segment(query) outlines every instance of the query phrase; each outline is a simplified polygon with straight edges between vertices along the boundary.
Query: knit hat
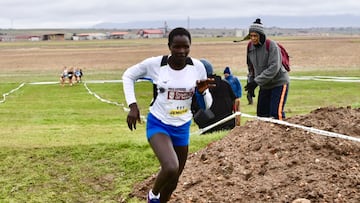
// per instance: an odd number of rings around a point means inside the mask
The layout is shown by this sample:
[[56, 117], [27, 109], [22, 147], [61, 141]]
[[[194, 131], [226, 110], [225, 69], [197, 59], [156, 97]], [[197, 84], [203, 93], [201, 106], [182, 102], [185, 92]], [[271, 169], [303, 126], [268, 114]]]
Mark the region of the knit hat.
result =
[[206, 70], [207, 74], [207, 76], [209, 76], [213, 75], [213, 67], [211, 63], [205, 59], [200, 59], [200, 60], [203, 64]]
[[228, 67], [227, 66], [224, 70], [224, 74], [227, 74], [225, 73], [230, 74], [231, 74], [230, 68]]
[[263, 24], [261, 23], [261, 19], [259, 18], [257, 18], [250, 27], [249, 29], [249, 33], [254, 32], [255, 32], [261, 35], [265, 35]]

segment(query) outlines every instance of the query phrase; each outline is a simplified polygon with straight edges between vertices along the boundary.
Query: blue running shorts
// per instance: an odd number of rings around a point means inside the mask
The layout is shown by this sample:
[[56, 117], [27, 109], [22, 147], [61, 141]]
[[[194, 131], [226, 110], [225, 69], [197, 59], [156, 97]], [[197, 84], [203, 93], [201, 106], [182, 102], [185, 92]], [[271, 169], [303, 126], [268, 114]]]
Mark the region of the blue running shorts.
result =
[[154, 134], [158, 133], [162, 133], [170, 137], [174, 146], [189, 146], [190, 130], [191, 120], [181, 126], [174, 126], [165, 124], [160, 120], [150, 113], [149, 113], [147, 117], [146, 131], [147, 139], [150, 140], [150, 139]]

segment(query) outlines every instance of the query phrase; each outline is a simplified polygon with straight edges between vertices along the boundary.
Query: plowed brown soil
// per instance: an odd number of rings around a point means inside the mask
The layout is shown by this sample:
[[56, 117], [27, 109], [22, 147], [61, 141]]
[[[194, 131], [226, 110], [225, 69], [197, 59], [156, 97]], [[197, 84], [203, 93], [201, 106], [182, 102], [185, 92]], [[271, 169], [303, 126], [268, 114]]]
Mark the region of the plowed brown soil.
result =
[[[360, 202], [360, 142], [352, 141], [310, 133], [300, 129], [255, 120], [247, 122], [244, 126], [236, 127], [224, 138], [189, 156], [188, 161], [177, 188], [170, 202], [198, 202], [203, 203], [222, 202], [291, 202], [299, 198], [304, 198], [313, 202], [348, 202], [355, 203]], [[343, 134], [360, 138], [360, 109], [326, 107], [317, 109], [306, 115], [289, 118], [285, 121], [306, 126]], [[145, 197], [154, 180], [155, 175], [136, 185], [133, 190], [133, 195], [141, 198]]]
[[[148, 57], [166, 54], [169, 52], [166, 39], [155, 44], [141, 45], [149, 43], [145, 39], [137, 42], [140, 46], [118, 46], [109, 44], [100, 47], [101, 42], [84, 46], [82, 41], [67, 42], [63, 45], [56, 45], [56, 42], [50, 42], [49, 47], [39, 42], [39, 47], [21, 48], [14, 46], [5, 47], [0, 49], [1, 60], [0, 65], [0, 73], [36, 71], [40, 74], [46, 72], [62, 73], [63, 66], [73, 66], [82, 68], [86, 73], [110, 70], [123, 70], [132, 65]], [[359, 68], [360, 60], [358, 53], [360, 53], [360, 37], [352, 36], [354, 37], [300, 37], [292, 39], [281, 39], [277, 40], [285, 46], [289, 53], [293, 71], [324, 70], [354, 70]], [[237, 43], [233, 43], [230, 39], [218, 42], [201, 42], [195, 38], [191, 47], [190, 55], [196, 58], [205, 58], [212, 62], [216, 71], [222, 72], [226, 66], [230, 66], [234, 72], [240, 71], [245, 72], [247, 71], [245, 58], [247, 42]]]

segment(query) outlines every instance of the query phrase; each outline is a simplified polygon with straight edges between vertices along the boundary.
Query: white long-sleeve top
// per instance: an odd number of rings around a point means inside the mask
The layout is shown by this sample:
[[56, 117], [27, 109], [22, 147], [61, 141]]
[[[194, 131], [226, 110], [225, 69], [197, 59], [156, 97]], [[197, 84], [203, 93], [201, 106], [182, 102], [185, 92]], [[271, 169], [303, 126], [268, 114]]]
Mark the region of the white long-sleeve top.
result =
[[[153, 84], [155, 84], [157, 88], [157, 95], [150, 107], [150, 111], [153, 115], [164, 123], [175, 126], [179, 126], [184, 124], [192, 119], [191, 106], [192, 98], [195, 92], [196, 81], [206, 79], [207, 77], [206, 71], [203, 65], [199, 60], [192, 58], [188, 58], [186, 66], [181, 70], [174, 70], [167, 64], [161, 67], [161, 61], [163, 56], [158, 56], [149, 58], [127, 69], [122, 76], [123, 82], [123, 87], [126, 101], [128, 105], [136, 102], [134, 85], [135, 81], [141, 78], [147, 78], [152, 80]], [[210, 93], [207, 89], [204, 95], [205, 107], [209, 109], [212, 103], [212, 98]]]

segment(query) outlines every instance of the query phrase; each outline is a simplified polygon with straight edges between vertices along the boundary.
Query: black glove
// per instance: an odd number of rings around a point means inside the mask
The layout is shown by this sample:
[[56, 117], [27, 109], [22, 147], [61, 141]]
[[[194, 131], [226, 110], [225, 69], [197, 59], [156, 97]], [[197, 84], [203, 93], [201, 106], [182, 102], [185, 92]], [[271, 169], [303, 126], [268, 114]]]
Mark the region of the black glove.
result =
[[248, 93], [250, 95], [253, 97], [255, 97], [254, 89], [255, 91], [255, 88], [259, 85], [254, 81], [250, 82], [249, 81], [245, 87], [245, 89]]
[[256, 96], [254, 92], [254, 89], [250, 90], [248, 90], [248, 95], [250, 95], [250, 97], [255, 97]]
[[254, 92], [255, 88], [259, 85], [254, 81], [247, 83], [246, 87], [245, 85], [245, 90], [249, 92]]

